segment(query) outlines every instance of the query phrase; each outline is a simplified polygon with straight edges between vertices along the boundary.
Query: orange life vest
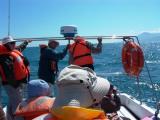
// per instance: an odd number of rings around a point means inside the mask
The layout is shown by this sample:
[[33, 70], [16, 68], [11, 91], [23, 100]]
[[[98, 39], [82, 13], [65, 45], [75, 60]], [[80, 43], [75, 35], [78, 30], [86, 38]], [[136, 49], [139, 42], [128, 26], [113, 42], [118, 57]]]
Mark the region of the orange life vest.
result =
[[24, 117], [25, 120], [31, 120], [36, 117], [46, 113], [49, 113], [52, 106], [54, 102], [54, 98], [46, 97], [48, 96], [40, 96], [40, 97], [27, 101], [21, 102], [18, 106], [15, 113], [16, 116], [20, 116]]
[[64, 106], [60, 108], [56, 108], [51, 111], [51, 115], [50, 113], [48, 114], [42, 115], [32, 120], [37, 120], [41, 119], [46, 120], [109, 120], [108, 118], [102, 110], [90, 109], [81, 107], [71, 106]]
[[[18, 80], [16, 81], [23, 80], [28, 77], [29, 73], [29, 67], [25, 66], [23, 61], [23, 57], [22, 53], [17, 50], [9, 51], [2, 45], [0, 45], [0, 56], [1, 54], [3, 58], [3, 55], [9, 56], [10, 60], [11, 58], [13, 62], [13, 68], [14, 78], [12, 79]], [[0, 66], [0, 72], [2, 79], [3, 83], [4, 82], [6, 81], [7, 83], [6, 77], [4, 73], [4, 71], [1, 65]]]
[[132, 41], [129, 41], [125, 43], [122, 49], [122, 62], [124, 69], [127, 74], [132, 76], [136, 76], [138, 77], [143, 68], [144, 64], [144, 57], [143, 52], [139, 45]]
[[69, 51], [73, 58], [73, 63], [70, 64], [73, 64], [81, 66], [89, 64], [93, 64], [93, 59], [91, 55], [91, 50], [88, 48], [85, 40], [81, 39], [82, 40], [79, 40], [69, 46]]

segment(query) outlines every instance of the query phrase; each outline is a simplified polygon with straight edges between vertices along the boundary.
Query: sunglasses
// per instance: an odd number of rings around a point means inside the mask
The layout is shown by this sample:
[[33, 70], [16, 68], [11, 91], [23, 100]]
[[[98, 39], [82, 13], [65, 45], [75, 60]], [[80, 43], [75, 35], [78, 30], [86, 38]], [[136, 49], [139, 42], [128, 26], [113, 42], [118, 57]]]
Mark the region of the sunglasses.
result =
[[10, 42], [10, 44], [15, 44], [15, 42]]

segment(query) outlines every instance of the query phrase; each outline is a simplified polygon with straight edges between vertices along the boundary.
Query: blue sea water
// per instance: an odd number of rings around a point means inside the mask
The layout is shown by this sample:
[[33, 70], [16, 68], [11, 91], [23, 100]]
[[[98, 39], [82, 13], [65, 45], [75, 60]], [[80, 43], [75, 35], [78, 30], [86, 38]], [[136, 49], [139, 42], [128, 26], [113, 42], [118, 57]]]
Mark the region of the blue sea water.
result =
[[[148, 105], [155, 108], [156, 100], [156, 95], [158, 100], [160, 100], [160, 48], [160, 43], [157, 42], [153, 43], [149, 42], [151, 43], [144, 43], [142, 44], [142, 48], [144, 52], [145, 58], [145, 63], [143, 70], [140, 75], [139, 80], [139, 85], [138, 87], [137, 79], [132, 77], [127, 76], [124, 71], [123, 68], [121, 60], [121, 52], [123, 44], [124, 43], [107, 43], [103, 44], [103, 51], [101, 54], [93, 55], [94, 59], [95, 72], [100, 76], [105, 78], [109, 80], [112, 84], [116, 85], [119, 90], [119, 91], [127, 93], [135, 97], [139, 100], [141, 100], [147, 104]], [[29, 59], [31, 68], [31, 79], [37, 79], [38, 62], [39, 60], [40, 52], [38, 47], [28, 47], [23, 53]], [[64, 67], [68, 65], [68, 54], [63, 60], [59, 62], [59, 68], [60, 70], [64, 68]], [[2, 102], [5, 106], [7, 99], [7, 97], [4, 91], [2, 93]], [[61, 51], [64, 46], [60, 46], [58, 50], [56, 51]], [[147, 69], [148, 68], [151, 78], [150, 80]], [[152, 83], [154, 83], [154, 85], [155, 89], [152, 88]]]

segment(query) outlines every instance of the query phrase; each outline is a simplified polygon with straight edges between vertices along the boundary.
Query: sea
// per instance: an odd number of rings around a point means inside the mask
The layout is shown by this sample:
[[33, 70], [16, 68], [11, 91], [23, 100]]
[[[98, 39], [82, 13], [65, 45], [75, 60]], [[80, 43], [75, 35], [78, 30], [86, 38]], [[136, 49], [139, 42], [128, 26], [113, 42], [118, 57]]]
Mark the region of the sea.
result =
[[[97, 75], [107, 79], [114, 85], [118, 88], [119, 92], [123, 92], [128, 94], [143, 102], [149, 106], [156, 109], [156, 105], [157, 101], [160, 101], [160, 42], [149, 42], [141, 43], [141, 46], [144, 53], [145, 61], [144, 67], [138, 79], [135, 77], [128, 76], [124, 71], [122, 63], [121, 54], [124, 43], [120, 42], [118, 43], [107, 43], [103, 44], [103, 49], [102, 53], [93, 55], [95, 71]], [[37, 79], [38, 77], [37, 75], [39, 58], [40, 54], [40, 50], [39, 47], [27, 47], [23, 52], [24, 56], [25, 56], [29, 59], [30, 63], [31, 77], [30, 75], [31, 80], [33, 79]], [[1, 103], [2, 103], [4, 107], [8, 102], [8, 98], [2, 86], [1, 87]], [[68, 65], [68, 55], [66, 55], [66, 56], [63, 60], [59, 61], [59, 70], [61, 70]], [[61, 46], [56, 50], [60, 52], [66, 46]]]

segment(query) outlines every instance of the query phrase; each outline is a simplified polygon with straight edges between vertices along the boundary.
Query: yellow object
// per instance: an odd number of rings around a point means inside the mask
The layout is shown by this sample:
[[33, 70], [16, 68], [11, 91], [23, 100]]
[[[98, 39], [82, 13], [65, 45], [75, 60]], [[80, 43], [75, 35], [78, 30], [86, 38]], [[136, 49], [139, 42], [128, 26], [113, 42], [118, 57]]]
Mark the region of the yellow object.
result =
[[108, 119], [105, 115], [105, 113], [101, 110], [89, 109], [80, 107], [70, 106], [64, 106], [60, 108], [53, 108], [53, 110], [51, 110], [51, 112], [53, 115], [54, 116], [59, 120], [108, 120]]

